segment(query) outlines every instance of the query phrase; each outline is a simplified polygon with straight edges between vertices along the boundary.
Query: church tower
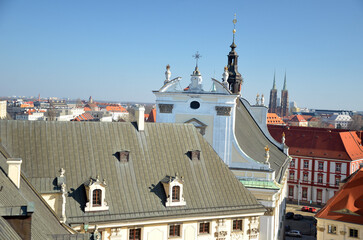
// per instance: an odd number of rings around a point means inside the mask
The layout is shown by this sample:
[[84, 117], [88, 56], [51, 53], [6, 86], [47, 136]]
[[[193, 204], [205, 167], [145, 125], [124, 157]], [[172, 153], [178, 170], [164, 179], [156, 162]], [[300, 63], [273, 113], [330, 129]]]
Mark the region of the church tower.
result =
[[277, 113], [277, 92], [275, 80], [275, 72], [274, 75], [273, 86], [270, 92], [269, 107], [269, 108], [268, 112], [271, 113]]
[[236, 31], [235, 29], [235, 25], [237, 22], [236, 15], [233, 21], [234, 25], [233, 34], [233, 42], [230, 47], [231, 47], [231, 50], [228, 55], [228, 65], [227, 65], [229, 76], [227, 81], [229, 85], [229, 90], [234, 94], [240, 94], [241, 88], [241, 86], [243, 82], [241, 75], [238, 71], [238, 55], [235, 49], [237, 47], [235, 43], [235, 35]]
[[280, 115], [281, 117], [285, 117], [289, 115], [289, 106], [288, 91], [286, 87], [286, 71], [285, 73], [283, 89], [281, 91], [281, 111]]

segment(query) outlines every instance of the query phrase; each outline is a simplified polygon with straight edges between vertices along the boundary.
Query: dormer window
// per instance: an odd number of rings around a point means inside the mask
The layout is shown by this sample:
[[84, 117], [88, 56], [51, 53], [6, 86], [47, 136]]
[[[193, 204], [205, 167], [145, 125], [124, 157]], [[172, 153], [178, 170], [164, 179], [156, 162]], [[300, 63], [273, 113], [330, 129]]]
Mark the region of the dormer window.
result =
[[178, 174], [176, 174], [175, 177], [170, 176], [166, 176], [165, 178], [160, 181], [163, 185], [166, 196], [166, 204], [165, 202], [166, 207], [175, 206], [182, 206], [186, 205], [183, 194], [183, 186], [184, 182], [183, 177], [178, 178]]
[[101, 181], [100, 181], [98, 176], [97, 175], [96, 179], [91, 178], [86, 182], [84, 184], [86, 192], [87, 202], [85, 208], [85, 212], [100, 211], [104, 211], [109, 209], [109, 205], [108, 207], [106, 200], [105, 202], [106, 185], [107, 187], [105, 180]]

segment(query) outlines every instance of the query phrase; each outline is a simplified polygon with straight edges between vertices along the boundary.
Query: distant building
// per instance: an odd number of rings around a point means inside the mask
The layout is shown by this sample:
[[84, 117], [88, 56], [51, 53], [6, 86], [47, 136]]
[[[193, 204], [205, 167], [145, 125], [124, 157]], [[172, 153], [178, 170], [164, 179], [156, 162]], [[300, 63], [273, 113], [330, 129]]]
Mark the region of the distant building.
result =
[[307, 127], [308, 127], [308, 123], [306, 119], [301, 115], [294, 115], [290, 116], [288, 121], [288, 125], [292, 126]]
[[336, 114], [336, 113], [332, 115], [328, 118], [323, 120], [325, 121], [324, 122], [331, 124], [336, 128], [347, 129], [351, 121], [352, 123], [352, 119], [350, 115], [346, 114]]
[[269, 108], [269, 113], [275, 113], [279, 115], [281, 117], [285, 117], [289, 116], [289, 99], [288, 92], [286, 84], [286, 73], [285, 73], [283, 89], [281, 91], [281, 98], [277, 98], [277, 91], [275, 81], [275, 74], [274, 76], [273, 87], [270, 91]]
[[363, 162], [363, 150], [362, 141], [358, 133], [354, 131], [348, 131], [333, 129], [285, 126], [269, 125], [268, 127], [271, 134], [277, 141], [282, 141], [282, 136], [284, 133], [286, 145], [289, 147], [289, 153], [292, 158], [289, 168], [288, 187], [288, 199], [307, 203], [311, 201], [318, 204], [324, 204], [331, 198], [338, 189], [340, 181], [356, 171]]
[[286, 125], [286, 123], [275, 113], [267, 113], [267, 124], [280, 125]]
[[6, 100], [4, 101], [0, 101], [0, 119], [5, 119], [7, 116], [7, 102]]
[[317, 239], [363, 239], [363, 206], [362, 202], [363, 196], [363, 168], [360, 168], [355, 172], [344, 180], [344, 182], [342, 186], [329, 201], [315, 216], [317, 220]]

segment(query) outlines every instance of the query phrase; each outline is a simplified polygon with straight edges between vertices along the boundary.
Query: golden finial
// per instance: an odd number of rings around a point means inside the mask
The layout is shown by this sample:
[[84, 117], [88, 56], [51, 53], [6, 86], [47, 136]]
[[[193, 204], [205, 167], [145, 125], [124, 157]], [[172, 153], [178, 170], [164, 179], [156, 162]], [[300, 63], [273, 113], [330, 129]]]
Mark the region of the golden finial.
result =
[[283, 131], [282, 136], [285, 137], [285, 133]]
[[234, 25], [233, 34], [237, 33], [236, 32], [235, 26], [237, 22], [236, 16], [236, 12], [234, 15], [233, 23]]
[[269, 150], [269, 148], [266, 144], [266, 147], [264, 148], [267, 153]]

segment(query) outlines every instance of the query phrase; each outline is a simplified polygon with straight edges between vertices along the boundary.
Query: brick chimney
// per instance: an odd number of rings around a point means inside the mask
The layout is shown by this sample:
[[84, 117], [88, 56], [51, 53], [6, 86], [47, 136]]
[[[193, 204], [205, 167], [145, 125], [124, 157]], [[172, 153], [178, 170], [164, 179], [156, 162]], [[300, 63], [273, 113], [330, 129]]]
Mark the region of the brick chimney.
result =
[[20, 188], [20, 181], [21, 167], [22, 159], [18, 158], [8, 158], [7, 162], [8, 166], [8, 176], [17, 187], [18, 188]]
[[137, 124], [138, 130], [139, 131], [144, 131], [144, 127], [145, 123], [144, 116], [145, 108], [143, 106], [137, 105], [135, 107], [135, 116]]

